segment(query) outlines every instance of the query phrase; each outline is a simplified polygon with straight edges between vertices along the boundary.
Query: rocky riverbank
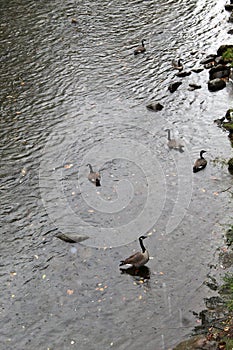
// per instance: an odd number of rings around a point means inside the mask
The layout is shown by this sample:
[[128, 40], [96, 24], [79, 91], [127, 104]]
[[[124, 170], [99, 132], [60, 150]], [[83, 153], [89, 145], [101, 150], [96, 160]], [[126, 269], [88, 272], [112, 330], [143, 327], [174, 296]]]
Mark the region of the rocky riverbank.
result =
[[[233, 350], [233, 274], [226, 274], [222, 280], [218, 281], [211, 279], [208, 283], [209, 288], [216, 291], [216, 296], [205, 300], [206, 309], [196, 315], [201, 325], [194, 329], [193, 336], [177, 345], [173, 350], [192, 350], [196, 349], [203, 350]], [[233, 45], [228, 44], [220, 46], [216, 54], [210, 55], [200, 62], [207, 69], [209, 69], [209, 76], [208, 87], [209, 91], [217, 91], [225, 88], [228, 81], [233, 81]], [[219, 255], [219, 264], [223, 264], [229, 271], [233, 264], [233, 225], [227, 231], [225, 237], [225, 244], [224, 248]], [[221, 117], [213, 121], [220, 127], [229, 132], [228, 137], [233, 148], [233, 106], [229, 106], [228, 111], [223, 111]], [[226, 4], [225, 9], [232, 12], [228, 20], [233, 23], [233, 0], [231, 0], [230, 4]], [[233, 174], [233, 157], [227, 161], [229, 173]], [[232, 197], [231, 187], [229, 187], [229, 191]]]

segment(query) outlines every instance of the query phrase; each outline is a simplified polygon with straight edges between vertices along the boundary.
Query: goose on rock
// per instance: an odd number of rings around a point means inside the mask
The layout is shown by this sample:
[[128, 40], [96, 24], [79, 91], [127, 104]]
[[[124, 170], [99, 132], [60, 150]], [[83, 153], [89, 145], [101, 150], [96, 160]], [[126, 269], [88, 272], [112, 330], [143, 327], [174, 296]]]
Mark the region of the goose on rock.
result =
[[137, 47], [134, 51], [134, 55], [141, 54], [139, 53], [144, 53], [146, 50], [144, 42], [145, 42], [145, 40], [144, 38], [141, 42], [141, 45]]
[[137, 252], [124, 260], [121, 261], [120, 266], [126, 265], [129, 264], [137, 268], [145, 265], [149, 260], [149, 253], [147, 249], [145, 247], [143, 243], [143, 240], [147, 238], [147, 236], [140, 236], [139, 239], [140, 246], [142, 250], [141, 252]]
[[172, 64], [173, 68], [178, 70], [180, 71], [184, 70], [183, 69], [182, 59], [180, 58], [176, 61], [177, 60], [172, 60]]
[[90, 169], [90, 173], [88, 175], [88, 180], [94, 184], [98, 187], [99, 186], [101, 186], [100, 181], [101, 177], [99, 172], [94, 172], [92, 167], [91, 164], [87, 164], [87, 167], [88, 165]]
[[201, 150], [200, 153], [200, 158], [197, 159], [194, 164], [193, 168], [193, 172], [195, 173], [205, 168], [207, 164], [207, 160], [203, 157], [203, 153], [207, 153], [206, 152], [205, 150]]
[[164, 130], [168, 132], [168, 140], [167, 144], [170, 150], [171, 149], [179, 150], [181, 153], [184, 152], [183, 147], [184, 149], [184, 145], [179, 142], [179, 140], [173, 139], [171, 139], [171, 134], [170, 129], [168, 129]]

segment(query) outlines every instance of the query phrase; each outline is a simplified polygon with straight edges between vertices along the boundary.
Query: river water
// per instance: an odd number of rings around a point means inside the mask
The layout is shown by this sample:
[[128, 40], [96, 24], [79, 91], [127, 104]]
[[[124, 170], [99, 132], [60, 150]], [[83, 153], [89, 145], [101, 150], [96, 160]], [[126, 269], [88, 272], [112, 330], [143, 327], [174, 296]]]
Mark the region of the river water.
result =
[[[76, 349], [80, 350], [113, 349], [130, 349], [167, 350], [192, 332], [197, 320], [193, 314], [205, 308], [203, 298], [214, 294], [203, 284], [209, 272], [213, 277], [217, 273], [216, 260], [218, 247], [223, 245], [223, 234], [232, 212], [230, 194], [224, 190], [232, 186], [232, 177], [218, 159], [227, 159], [233, 154], [226, 134], [214, 124], [213, 120], [224, 115], [232, 102], [233, 88], [230, 82], [221, 92], [211, 93], [207, 90], [208, 72], [194, 73], [183, 79], [177, 78], [171, 64], [173, 58], [182, 57], [186, 70], [199, 66], [200, 60], [210, 53], [215, 53], [221, 44], [233, 42], [227, 31], [231, 28], [223, 0], [133, 1], [59, 1], [1, 0], [1, 76], [1, 245], [0, 279], [1, 285], [1, 318], [0, 349], [13, 349]], [[151, 258], [143, 272], [132, 275], [119, 270], [119, 262], [139, 248], [137, 239], [143, 233], [149, 237], [144, 241], [150, 252]], [[169, 151], [166, 144], [167, 128], [185, 144], [184, 152]], [[203, 172], [192, 174], [192, 165], [201, 149], [205, 149], [208, 166]], [[95, 169], [101, 169], [101, 187], [94, 187], [87, 179], [87, 163], [91, 163]], [[89, 238], [79, 244], [71, 244], [58, 239], [57, 233], [85, 235]], [[150, 112], [145, 106], [152, 101], [160, 102], [165, 106], [161, 112]], [[146, 54], [134, 56], [133, 51], [142, 39], [146, 40]], [[168, 84], [181, 79], [182, 84], [173, 95], [168, 90]], [[202, 88], [194, 91], [189, 90], [189, 83], [201, 84]]]

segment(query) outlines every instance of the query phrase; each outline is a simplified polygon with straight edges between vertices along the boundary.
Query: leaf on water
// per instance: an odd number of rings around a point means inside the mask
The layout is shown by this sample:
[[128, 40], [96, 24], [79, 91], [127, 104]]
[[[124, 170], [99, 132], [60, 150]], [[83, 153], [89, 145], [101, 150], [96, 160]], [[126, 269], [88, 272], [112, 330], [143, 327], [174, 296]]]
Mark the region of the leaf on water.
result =
[[204, 194], [206, 191], [203, 187], [201, 190]]
[[217, 192], [212, 193], [217, 196], [220, 194]]
[[73, 164], [69, 163], [71, 164], [65, 164], [64, 167], [65, 169], [69, 169], [74, 166], [73, 165]]
[[26, 168], [23, 168], [21, 171], [22, 176], [25, 176], [27, 172]]
[[94, 213], [94, 210], [90, 209], [87, 211], [90, 213]]
[[74, 292], [74, 290], [70, 289], [68, 289], [67, 292], [68, 295], [72, 295]]
[[15, 272], [10, 272], [10, 276], [13, 277], [17, 275], [17, 273]]
[[138, 299], [141, 300], [143, 298], [142, 295], [139, 295]]
[[42, 277], [42, 279], [45, 279], [46, 278], [46, 274], [43, 274]]

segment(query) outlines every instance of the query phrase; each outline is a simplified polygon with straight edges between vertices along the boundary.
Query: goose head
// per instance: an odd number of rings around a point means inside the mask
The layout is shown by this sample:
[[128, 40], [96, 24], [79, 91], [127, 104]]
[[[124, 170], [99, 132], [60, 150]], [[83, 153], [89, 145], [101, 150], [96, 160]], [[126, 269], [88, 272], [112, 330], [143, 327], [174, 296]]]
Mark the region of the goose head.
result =
[[201, 150], [200, 152], [200, 156], [202, 159], [203, 154], [207, 152], [205, 150]]
[[143, 235], [138, 238], [141, 240], [148, 238], [149, 237]]

